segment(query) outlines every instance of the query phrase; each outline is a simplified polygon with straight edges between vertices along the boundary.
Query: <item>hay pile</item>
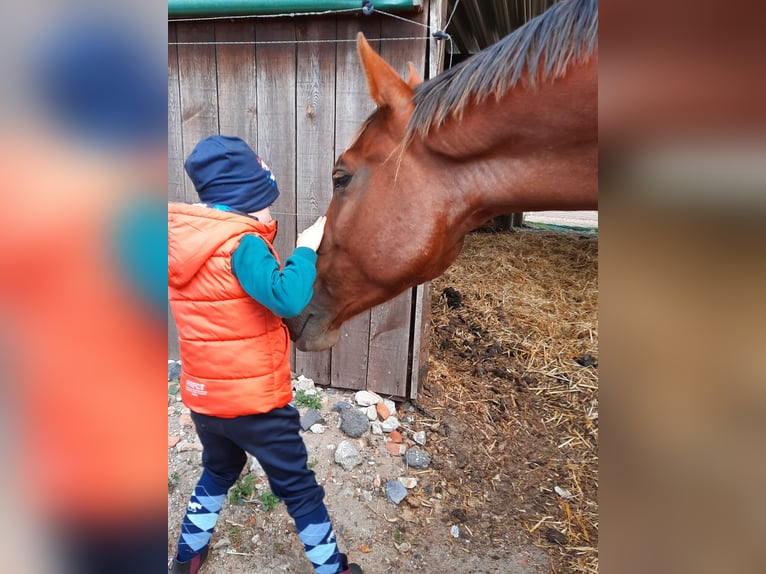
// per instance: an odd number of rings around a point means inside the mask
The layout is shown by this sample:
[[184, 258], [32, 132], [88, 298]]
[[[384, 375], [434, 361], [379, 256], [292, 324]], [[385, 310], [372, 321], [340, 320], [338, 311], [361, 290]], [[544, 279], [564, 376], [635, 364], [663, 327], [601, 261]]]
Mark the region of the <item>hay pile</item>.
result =
[[423, 425], [431, 430], [439, 478], [434, 487], [443, 494], [446, 516], [463, 524], [473, 536], [474, 551], [501, 554], [503, 549], [532, 542], [548, 552], [554, 572], [598, 572], [598, 509], [597, 290], [597, 237], [568, 232], [526, 230], [510, 233], [475, 233], [468, 236], [462, 253], [454, 265], [432, 284], [432, 307], [430, 373], [417, 404]]

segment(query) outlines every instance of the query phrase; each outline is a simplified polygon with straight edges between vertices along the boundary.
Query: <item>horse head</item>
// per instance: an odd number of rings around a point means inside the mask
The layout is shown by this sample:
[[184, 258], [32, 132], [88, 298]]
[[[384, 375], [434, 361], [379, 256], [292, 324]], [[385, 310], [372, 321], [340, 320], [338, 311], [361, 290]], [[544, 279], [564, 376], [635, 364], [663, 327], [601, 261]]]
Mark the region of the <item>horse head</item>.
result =
[[357, 47], [371, 96], [377, 107], [336, 162], [332, 173], [333, 197], [328, 208], [324, 238], [319, 249], [314, 296], [301, 315], [286, 322], [298, 349], [313, 351], [329, 348], [338, 341], [340, 325], [347, 319], [412, 287], [439, 276], [457, 257], [466, 234], [494, 216], [522, 211], [594, 209], [597, 205], [598, 141], [597, 31], [598, 9], [595, 0], [559, 3], [491, 47], [422, 84], [412, 66], [407, 82], [368, 45], [361, 32], [357, 38]]
[[425, 204], [420, 191], [432, 183], [431, 166], [412, 160], [413, 146], [403, 147], [402, 143], [414, 105], [412, 100], [414, 88], [422, 81], [413, 66], [409, 64], [409, 77], [406, 81], [370, 47], [363, 35], [358, 33], [357, 46], [366, 77], [370, 95], [378, 107], [361, 127], [352, 143], [338, 158], [332, 173], [333, 197], [326, 213], [327, 219], [323, 241], [318, 251], [317, 274], [312, 300], [300, 316], [286, 321], [293, 339], [300, 350], [322, 350], [334, 345], [339, 336], [339, 328], [344, 321], [363, 311], [392, 298], [409, 287], [434, 277], [450, 264], [439, 261], [444, 257], [443, 239], [446, 222], [440, 217], [421, 218], [417, 216], [425, 210], [437, 213], [450, 207], [432, 202]]

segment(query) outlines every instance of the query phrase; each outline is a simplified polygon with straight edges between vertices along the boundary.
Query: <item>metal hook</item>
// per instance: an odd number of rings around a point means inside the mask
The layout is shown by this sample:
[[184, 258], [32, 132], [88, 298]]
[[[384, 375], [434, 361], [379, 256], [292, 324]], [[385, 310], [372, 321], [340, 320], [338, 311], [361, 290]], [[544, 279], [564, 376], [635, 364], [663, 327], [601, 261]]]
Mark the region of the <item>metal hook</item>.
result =
[[365, 16], [369, 16], [370, 15], [374, 12], [375, 8], [372, 1], [370, 0], [362, 0], [362, 11]]

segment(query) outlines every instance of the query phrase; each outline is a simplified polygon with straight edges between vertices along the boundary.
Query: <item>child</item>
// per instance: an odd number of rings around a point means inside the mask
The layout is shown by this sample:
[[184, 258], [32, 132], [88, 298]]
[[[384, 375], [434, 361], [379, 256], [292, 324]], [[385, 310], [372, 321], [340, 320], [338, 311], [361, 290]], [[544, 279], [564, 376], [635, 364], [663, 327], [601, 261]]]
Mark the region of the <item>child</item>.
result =
[[281, 318], [298, 315], [312, 297], [317, 254], [326, 222], [323, 216], [298, 236], [296, 249], [281, 268], [272, 244], [278, 227], [268, 210], [279, 194], [275, 178], [263, 161], [239, 138], [215, 135], [199, 142], [184, 165], [204, 205], [168, 204], [168, 232], [169, 298], [178, 328], [182, 366], [181, 391], [184, 403], [189, 407], [203, 448], [203, 472], [188, 505], [171, 573], [196, 574], [207, 557], [209, 542], [226, 493], [239, 477], [248, 452], [256, 458], [266, 472], [272, 492], [285, 502], [308, 557], [318, 574], [362, 574], [362, 569], [339, 552], [331, 522], [323, 502], [324, 491], [307, 465], [307, 451], [300, 435], [299, 413], [290, 403], [292, 396], [288, 331]]

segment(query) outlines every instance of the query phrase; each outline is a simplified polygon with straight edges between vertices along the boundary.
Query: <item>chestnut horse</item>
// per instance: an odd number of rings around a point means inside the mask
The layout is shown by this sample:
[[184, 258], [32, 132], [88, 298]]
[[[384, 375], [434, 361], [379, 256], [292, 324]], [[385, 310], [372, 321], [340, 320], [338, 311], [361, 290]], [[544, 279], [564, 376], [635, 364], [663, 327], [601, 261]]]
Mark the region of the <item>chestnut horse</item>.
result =
[[301, 315], [288, 321], [291, 336], [300, 350], [319, 351], [335, 345], [343, 321], [412, 287], [439, 276], [458, 256], [466, 234], [497, 215], [523, 211], [595, 209], [597, 205], [597, 46], [598, 11], [596, 0], [563, 0], [494, 45], [422, 84], [411, 66], [407, 83], [371, 48], [360, 32], [356, 44], [376, 109], [358, 130], [355, 140], [338, 158], [332, 176], [334, 190], [318, 259], [313, 299]]

